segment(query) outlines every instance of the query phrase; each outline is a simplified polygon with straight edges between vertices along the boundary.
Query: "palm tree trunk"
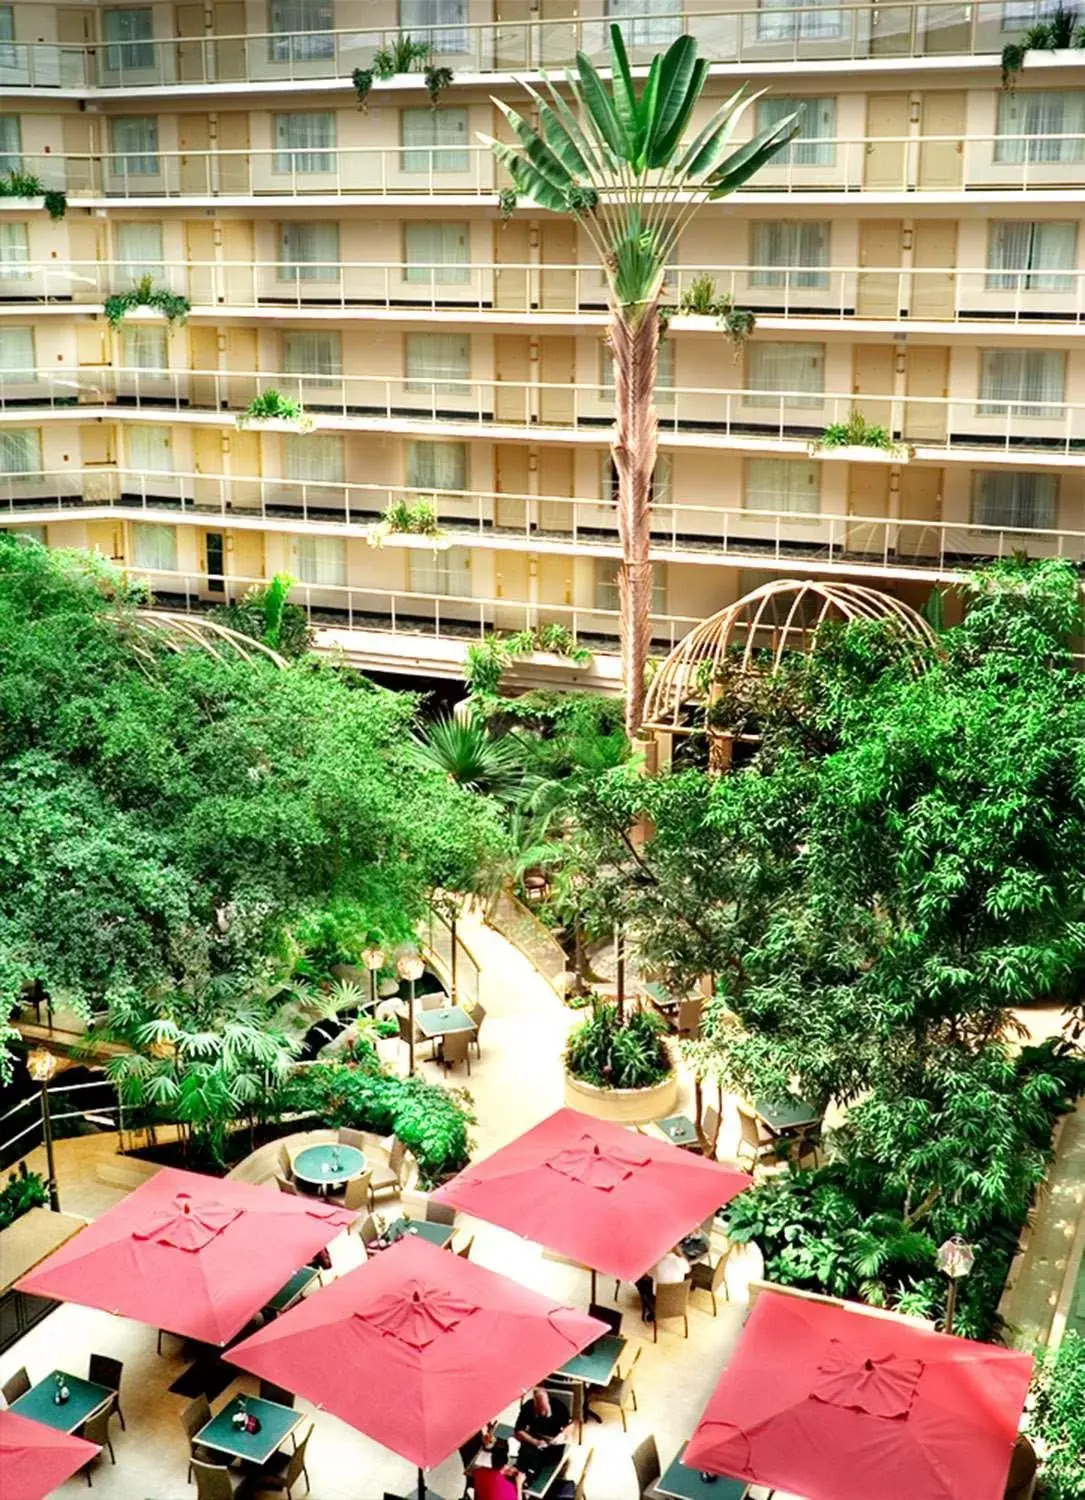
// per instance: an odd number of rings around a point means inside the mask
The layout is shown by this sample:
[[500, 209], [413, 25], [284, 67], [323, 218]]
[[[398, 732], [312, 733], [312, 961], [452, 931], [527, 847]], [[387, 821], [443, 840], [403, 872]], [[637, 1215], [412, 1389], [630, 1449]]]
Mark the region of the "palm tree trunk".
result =
[[609, 331], [614, 367], [616, 414], [612, 454], [618, 481], [618, 527], [623, 556], [618, 572], [621, 661], [626, 694], [625, 728], [632, 737], [641, 726], [645, 694], [645, 672], [651, 637], [652, 565], [649, 559], [652, 480], [657, 451], [657, 417], [654, 397], [660, 333], [657, 302], [644, 306], [612, 309]]

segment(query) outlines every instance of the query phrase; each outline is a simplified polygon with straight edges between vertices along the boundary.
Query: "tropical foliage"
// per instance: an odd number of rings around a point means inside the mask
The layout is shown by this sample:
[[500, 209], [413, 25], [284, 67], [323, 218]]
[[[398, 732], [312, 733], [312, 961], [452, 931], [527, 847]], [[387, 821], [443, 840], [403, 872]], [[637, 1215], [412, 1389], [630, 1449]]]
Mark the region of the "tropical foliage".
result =
[[43, 204], [51, 219], [57, 220], [65, 216], [67, 204], [66, 195], [62, 190], [46, 189], [41, 179], [34, 175], [10, 169], [6, 174], [0, 177], [0, 196], [22, 199], [42, 198]]
[[49, 1200], [45, 1183], [38, 1173], [28, 1171], [24, 1163], [20, 1163], [19, 1171], [9, 1174], [7, 1181], [0, 1190], [0, 1230], [6, 1229], [31, 1208], [45, 1206]]
[[241, 429], [253, 422], [278, 421], [295, 425], [301, 428], [312, 428], [312, 420], [307, 417], [300, 401], [292, 397], [286, 396], [274, 389], [267, 389], [252, 399], [244, 410], [237, 415], [236, 423]]
[[620, 1016], [616, 1005], [594, 997], [591, 1002], [592, 1014], [569, 1033], [565, 1065], [572, 1076], [600, 1087], [631, 1089], [647, 1087], [659, 1082], [672, 1071], [673, 1065], [663, 1040], [664, 1025], [653, 1012], [634, 1008], [625, 1017]]
[[1066, 1332], [1056, 1352], [1046, 1349], [1037, 1350], [1037, 1368], [1027, 1409], [1026, 1428], [1040, 1457], [1040, 1493], [1044, 1500], [1080, 1500], [1085, 1493], [1085, 1337], [1071, 1330]]
[[1030, 51], [1054, 51], [1085, 47], [1085, 28], [1082, 24], [1078, 10], [1060, 5], [1051, 14], [1041, 17], [1023, 35], [1019, 41], [1008, 43], [1003, 47], [1001, 61], [1003, 89], [1013, 90]]
[[296, 659], [307, 654], [313, 645], [313, 634], [305, 609], [289, 601], [289, 592], [295, 581], [287, 573], [276, 574], [266, 585], [255, 585], [239, 600], [213, 609], [210, 616], [221, 623], [266, 645], [288, 659]]
[[459, 716], [447, 716], [428, 723], [415, 734], [413, 743], [418, 764], [431, 770], [438, 770], [460, 786], [508, 801], [514, 800], [520, 790], [524, 767], [521, 747], [513, 736], [495, 736], [475, 713]]
[[135, 282], [132, 288], [124, 292], [108, 295], [104, 302], [105, 317], [112, 328], [118, 328], [129, 312], [142, 308], [160, 312], [165, 318], [169, 327], [184, 324], [191, 310], [191, 304], [188, 298], [167, 288], [155, 287], [151, 276], [145, 275]]

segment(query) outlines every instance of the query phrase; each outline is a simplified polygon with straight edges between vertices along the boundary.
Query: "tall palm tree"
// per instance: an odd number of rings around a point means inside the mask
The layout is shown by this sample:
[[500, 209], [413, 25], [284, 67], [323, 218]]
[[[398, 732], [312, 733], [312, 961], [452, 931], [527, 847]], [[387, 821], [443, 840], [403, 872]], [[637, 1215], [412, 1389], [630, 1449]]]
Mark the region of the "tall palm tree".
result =
[[545, 97], [525, 83], [539, 115], [536, 128], [500, 100], [493, 99], [515, 132], [519, 145], [482, 137], [511, 175], [516, 196], [544, 210], [571, 215], [583, 227], [599, 256], [608, 283], [611, 314], [608, 339], [613, 356], [616, 412], [612, 454], [618, 480], [618, 525], [623, 554], [619, 574], [620, 633], [628, 734], [635, 734], [642, 721], [651, 609], [650, 512], [652, 477], [657, 455], [657, 419], [654, 396], [661, 329], [659, 305], [668, 259], [684, 230], [703, 203], [718, 200], [739, 188], [798, 131], [794, 114], [732, 151], [729, 146], [738, 121], [753, 100], [744, 86], [716, 110], [688, 144], [682, 140], [704, 88], [709, 67], [691, 36], [682, 36], [653, 61], [640, 93], [634, 84], [620, 27], [610, 26], [612, 76], [608, 86], [584, 53], [578, 53], [576, 72], [566, 71], [564, 92], [544, 76]]

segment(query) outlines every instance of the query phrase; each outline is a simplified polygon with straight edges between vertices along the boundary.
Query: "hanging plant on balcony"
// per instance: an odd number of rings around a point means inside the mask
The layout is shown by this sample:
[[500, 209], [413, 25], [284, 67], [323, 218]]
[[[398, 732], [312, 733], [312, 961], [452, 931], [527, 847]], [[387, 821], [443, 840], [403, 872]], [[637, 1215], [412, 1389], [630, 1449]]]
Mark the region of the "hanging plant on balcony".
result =
[[1018, 76], [1023, 69], [1027, 54], [1031, 51], [1054, 51], [1085, 48], [1085, 29], [1076, 10], [1059, 7], [1048, 17], [1039, 21], [1025, 32], [1020, 41], [1006, 44], [1003, 49], [1001, 60], [1002, 87], [1010, 92], [1015, 88]]
[[897, 460], [906, 460], [910, 453], [908, 445], [895, 441], [886, 427], [868, 423], [860, 410], [853, 408], [846, 422], [829, 424], [811, 447], [811, 453], [823, 450], [856, 449], [868, 448], [883, 452]]
[[67, 205], [66, 195], [63, 191], [46, 189], [40, 178], [33, 175], [12, 170], [0, 179], [0, 196], [26, 200], [42, 199], [42, 204], [54, 221], [64, 217]]
[[389, 46], [380, 48], [373, 56], [370, 67], [355, 69], [352, 74], [352, 82], [361, 108], [367, 108], [368, 98], [375, 80], [388, 81], [395, 77], [423, 70], [425, 84], [432, 106], [436, 109], [440, 92], [453, 83], [454, 75], [451, 69], [433, 65], [431, 44], [414, 40], [409, 34], [397, 37]]
[[733, 345], [736, 361], [756, 328], [756, 317], [752, 311], [735, 307], [731, 294], [717, 295], [715, 280], [705, 273], [694, 278], [684, 291], [677, 306], [661, 306], [659, 310], [664, 329], [676, 313], [689, 316], [713, 317]]
[[165, 288], [156, 288], [150, 275], [140, 278], [130, 290], [105, 297], [104, 312], [107, 320], [113, 329], [118, 328], [129, 312], [142, 307], [161, 313], [171, 329], [185, 322], [191, 310], [189, 298]]
[[236, 418], [236, 425], [240, 429], [256, 426], [271, 430], [286, 430], [305, 433], [312, 431], [314, 424], [313, 419], [306, 414], [300, 402], [273, 389], [269, 389], [258, 394]]
[[439, 96], [442, 90], [452, 84], [454, 77], [453, 71], [446, 67], [438, 67], [430, 65], [426, 68], [424, 76], [425, 85], [431, 101], [431, 107], [435, 110], [438, 106]]
[[381, 521], [367, 529], [366, 536], [370, 546], [382, 547], [395, 537], [398, 545], [428, 545], [434, 550], [445, 550], [450, 544], [447, 535], [440, 526], [435, 510], [427, 501], [419, 501], [412, 505], [403, 499], [388, 506]]

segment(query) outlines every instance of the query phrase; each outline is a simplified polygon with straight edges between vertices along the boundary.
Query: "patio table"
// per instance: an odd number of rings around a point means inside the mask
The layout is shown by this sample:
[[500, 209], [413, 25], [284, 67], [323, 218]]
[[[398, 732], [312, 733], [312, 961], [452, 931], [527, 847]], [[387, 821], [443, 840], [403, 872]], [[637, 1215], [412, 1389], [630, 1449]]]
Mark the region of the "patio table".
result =
[[[251, 1396], [236, 1396], [193, 1436], [193, 1443], [257, 1465], [263, 1465], [302, 1423], [305, 1415], [278, 1403]], [[233, 1427], [232, 1418], [243, 1405], [246, 1411], [257, 1418], [261, 1424], [259, 1432], [253, 1433]]]
[[429, 1040], [435, 1040], [449, 1033], [475, 1030], [475, 1023], [464, 1009], [458, 1006], [449, 1006], [426, 1011], [416, 1008], [415, 1021], [420, 1032]]
[[[525, 1479], [523, 1494], [529, 1500], [543, 1500], [561, 1477], [567, 1466], [569, 1454], [567, 1448], [557, 1454], [535, 1473], [530, 1480]], [[496, 1436], [510, 1443], [514, 1440], [515, 1429], [509, 1424], [499, 1423], [496, 1428]]]
[[676, 1115], [652, 1122], [650, 1128], [674, 1145], [682, 1148], [700, 1146], [698, 1135], [694, 1122], [685, 1115]]
[[[82, 1426], [86, 1419], [112, 1400], [115, 1393], [108, 1387], [72, 1375], [65, 1371], [54, 1371], [33, 1386], [12, 1404], [11, 1409], [19, 1415], [36, 1421], [59, 1431], [70, 1434]], [[57, 1374], [62, 1374], [70, 1393], [69, 1401], [58, 1405], [54, 1399]]]
[[455, 1233], [455, 1226], [421, 1220], [400, 1218], [388, 1227], [385, 1238], [391, 1244], [409, 1235], [424, 1238], [440, 1248], [446, 1246]]
[[557, 1373], [570, 1379], [579, 1381], [592, 1386], [606, 1386], [614, 1373], [620, 1358], [628, 1342], [626, 1338], [616, 1333], [602, 1336], [585, 1349], [562, 1365]]
[[264, 1310], [279, 1314], [283, 1313], [296, 1304], [317, 1278], [317, 1271], [308, 1265], [297, 1270], [269, 1301]]
[[362, 1151], [352, 1146], [332, 1143], [326, 1143], [306, 1147], [293, 1158], [292, 1165], [294, 1175], [302, 1181], [316, 1185], [325, 1190], [330, 1187], [340, 1187], [363, 1174], [367, 1167], [367, 1158]]
[[820, 1116], [812, 1106], [795, 1096], [790, 1096], [782, 1100], [768, 1100], [760, 1097], [754, 1101], [754, 1108], [757, 1115], [774, 1134], [795, 1133], [820, 1122]]
[[654, 1492], [661, 1496], [674, 1497], [674, 1500], [741, 1500], [748, 1493], [748, 1484], [744, 1481], [716, 1475], [712, 1481], [705, 1481], [698, 1470], [687, 1467], [682, 1461], [687, 1445], [683, 1444], [679, 1452], [656, 1483]]

